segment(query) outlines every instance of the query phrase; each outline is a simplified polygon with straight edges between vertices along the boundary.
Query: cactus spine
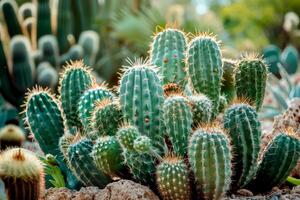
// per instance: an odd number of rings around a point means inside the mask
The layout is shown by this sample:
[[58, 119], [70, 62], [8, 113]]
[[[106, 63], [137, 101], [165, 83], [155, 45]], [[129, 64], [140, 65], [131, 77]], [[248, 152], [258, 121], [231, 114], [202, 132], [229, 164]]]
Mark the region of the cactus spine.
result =
[[195, 94], [197, 95], [188, 96], [188, 99], [190, 104], [192, 108], [193, 118], [193, 126], [196, 126], [201, 123], [206, 123], [210, 121], [211, 120], [212, 112], [212, 101], [206, 96], [202, 94]]
[[219, 98], [221, 90], [221, 82], [223, 71], [222, 67], [221, 52], [219, 45], [215, 38], [208, 35], [203, 34], [195, 38], [189, 43], [187, 51], [187, 59], [188, 71], [190, 78], [192, 84], [195, 91], [206, 95], [212, 100], [213, 104], [213, 118], [218, 114], [219, 102]]
[[49, 0], [37, 0], [37, 16], [36, 20], [37, 20], [36, 24], [37, 38], [38, 39], [45, 35], [51, 34], [52, 33], [51, 24], [51, 12], [50, 7]]
[[37, 200], [41, 198], [44, 192], [45, 187], [44, 182], [44, 177], [43, 166], [39, 159], [33, 153], [28, 150], [20, 148], [14, 148], [3, 152], [0, 157], [0, 176], [5, 184], [6, 189], [7, 193], [9, 199], [28, 200]]
[[266, 84], [268, 70], [266, 64], [256, 55], [248, 55], [239, 62], [237, 68], [235, 77], [236, 81], [236, 87], [237, 97], [244, 98], [248, 99], [249, 100], [251, 104], [255, 106], [256, 110], [259, 110], [263, 102]]
[[133, 64], [133, 66], [127, 69], [121, 79], [120, 84], [120, 102], [124, 118], [132, 124], [137, 126], [140, 132], [141, 133], [149, 137], [153, 141], [156, 148], [162, 149], [163, 138], [163, 134], [162, 130], [163, 126], [162, 117], [162, 112], [161, 108], [163, 105], [164, 96], [163, 98], [163, 90], [159, 79], [152, 66], [146, 63], [142, 63], [138, 61], [138, 62]]
[[197, 185], [197, 191], [199, 195], [204, 199], [211, 200], [217, 199], [221, 199], [224, 193], [229, 189], [231, 178], [231, 155], [229, 143], [228, 139], [222, 130], [217, 127], [209, 127], [205, 128], [200, 128], [195, 131], [191, 138], [189, 146], [189, 161], [191, 165], [191, 168], [194, 174]]
[[25, 139], [25, 135], [21, 128], [15, 125], [7, 125], [1, 129], [0, 132], [0, 149], [3, 150], [7, 149], [9, 147], [21, 147], [22, 144]]
[[120, 125], [122, 117], [121, 109], [118, 103], [116, 102], [111, 101], [111, 100], [107, 98], [103, 100], [95, 103], [96, 105], [92, 115], [92, 121], [91, 119], [92, 126], [94, 130], [98, 136], [111, 135], [115, 135]]
[[228, 130], [228, 133], [231, 139], [233, 147], [233, 152], [235, 155], [233, 160], [234, 164], [233, 169], [235, 172], [232, 178], [234, 180], [232, 184], [236, 187], [240, 188], [245, 186], [253, 177], [257, 169], [257, 162], [260, 149], [260, 142], [261, 134], [260, 123], [256, 112], [254, 108], [247, 104], [243, 103], [237, 103], [230, 106], [226, 111], [224, 115], [224, 128]]
[[116, 135], [118, 139], [118, 140], [124, 149], [126, 149], [130, 151], [133, 151], [134, 149], [134, 143], [135, 139], [139, 137], [140, 135], [139, 131], [138, 130], [135, 126], [128, 125], [124, 125], [117, 131]]
[[65, 68], [65, 70], [62, 74], [60, 81], [60, 86], [59, 90], [60, 94], [60, 98], [62, 105], [63, 110], [66, 116], [67, 123], [69, 127], [78, 126], [80, 127], [81, 123], [78, 116], [78, 112], [77, 108], [80, 97], [84, 91], [90, 87], [94, 81], [91, 75], [90, 69], [85, 66], [81, 61], [75, 61], [77, 62], [72, 62], [68, 64]]
[[282, 132], [277, 134], [265, 149], [262, 155], [261, 161], [260, 161], [257, 173], [254, 180], [249, 183], [250, 188], [254, 191], [263, 192], [273, 188], [274, 186], [282, 184], [286, 179], [296, 165], [299, 158], [300, 148], [300, 144], [299, 139], [294, 133], [290, 133], [287, 130], [286, 133]]
[[191, 126], [193, 121], [192, 112], [187, 99], [181, 96], [174, 94], [167, 98], [164, 103], [163, 110], [163, 119], [165, 123], [166, 131], [169, 137], [172, 144], [175, 155], [184, 157], [187, 153], [188, 139], [191, 132]]
[[87, 186], [98, 186], [99, 188], [103, 188], [112, 180], [101, 171], [97, 169], [96, 165], [95, 165], [92, 157], [91, 154], [93, 147], [93, 143], [91, 140], [83, 138], [70, 145], [68, 149], [68, 154], [67, 152], [68, 158], [69, 166], [73, 171], [79, 180]]
[[156, 181], [159, 188], [160, 194], [162, 195], [163, 199], [176, 200], [188, 200], [192, 199], [192, 189], [190, 184], [189, 175], [189, 170], [183, 160], [178, 157], [171, 156], [167, 156], [169, 157], [164, 158], [162, 162], [157, 166], [156, 171]]
[[174, 29], [168, 28], [156, 34], [151, 45], [150, 55], [150, 59], [152, 64], [159, 67], [159, 72], [163, 78], [163, 84], [173, 83], [177, 83], [183, 88], [185, 85], [186, 80], [185, 62], [184, 63], [185, 57], [185, 53], [187, 44], [185, 34], [181, 31]]

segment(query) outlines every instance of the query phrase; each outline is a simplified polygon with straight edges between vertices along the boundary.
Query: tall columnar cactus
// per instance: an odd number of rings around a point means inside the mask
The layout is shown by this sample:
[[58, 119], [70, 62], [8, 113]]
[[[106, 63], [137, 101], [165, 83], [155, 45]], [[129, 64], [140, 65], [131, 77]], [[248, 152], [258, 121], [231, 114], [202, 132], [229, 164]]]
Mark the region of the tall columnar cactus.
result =
[[234, 60], [224, 59], [223, 60], [223, 74], [222, 81], [221, 92], [226, 98], [228, 102], [231, 102], [234, 98], [236, 94], [235, 87], [235, 75], [236, 63]]
[[89, 134], [91, 130], [92, 132], [92, 127], [90, 122], [92, 113], [95, 107], [95, 103], [102, 100], [106, 98], [112, 99], [113, 98], [113, 94], [104, 86], [106, 85], [93, 85], [87, 90], [83, 93], [78, 102], [78, 108], [79, 118], [84, 128], [85, 132], [84, 134]]
[[132, 175], [135, 180], [143, 184], [150, 185], [154, 183], [155, 181], [153, 175], [155, 172], [155, 158], [151, 155], [147, 153], [145, 153], [137, 152], [134, 147], [134, 142], [140, 135], [139, 131], [138, 130], [135, 126], [128, 125], [124, 125], [118, 130], [117, 134], [117, 138], [121, 145], [123, 149], [123, 154], [125, 161], [126, 164], [129, 168]]
[[138, 61], [139, 62], [134, 63], [132, 67], [127, 68], [121, 79], [120, 84], [120, 102], [124, 118], [132, 124], [137, 126], [141, 134], [148, 136], [154, 143], [154, 147], [162, 149], [163, 139], [163, 135], [162, 108], [164, 99], [163, 94], [163, 90], [159, 79], [157, 75], [152, 66], [147, 63], [143, 63]]
[[181, 158], [172, 156], [167, 156], [169, 157], [164, 158], [162, 162], [156, 167], [156, 182], [158, 186], [161, 195], [162, 195], [163, 199], [178, 200], [188, 200], [192, 199], [192, 189], [189, 177], [189, 170], [187, 166]]
[[72, 35], [72, 21], [71, 4], [71, 0], [61, 0], [63, 1], [58, 1], [57, 15], [56, 22], [56, 34], [58, 41], [59, 47], [59, 51], [60, 53], [64, 53], [69, 49], [70, 45], [69, 37]]
[[46, 61], [50, 63], [53, 67], [57, 68], [59, 65], [59, 52], [58, 43], [56, 37], [53, 35], [43, 35], [45, 36], [41, 36], [38, 42], [38, 47], [41, 52], [41, 56], [40, 61]]
[[198, 124], [205, 123], [209, 122], [211, 120], [212, 112], [212, 101], [206, 96], [202, 94], [195, 94], [197, 95], [188, 96], [188, 99], [190, 104], [192, 108], [193, 118], [193, 126], [195, 126], [195, 128]]
[[173, 83], [177, 83], [183, 87], [185, 86], [186, 80], [185, 61], [184, 63], [185, 57], [185, 53], [187, 44], [187, 40], [184, 33], [182, 31], [175, 29], [168, 28], [156, 34], [151, 45], [150, 56], [151, 63], [159, 67], [159, 72], [163, 78], [163, 84]]
[[14, 1], [16, 0], [3, 0], [0, 2], [1, 16], [2, 20], [5, 22], [8, 33], [10, 37], [11, 38], [12, 38], [17, 35], [22, 35], [23, 33], [23, 31], [19, 21], [17, 13], [18, 7], [16, 2]]
[[231, 170], [231, 156], [229, 140], [221, 129], [212, 126], [210, 127], [200, 128], [196, 130], [191, 138], [189, 146], [189, 161], [196, 180], [197, 190], [198, 194], [204, 199], [211, 200], [217, 199], [221, 199], [224, 193], [229, 189], [231, 178], [232, 171]]
[[46, 87], [53, 89], [56, 87], [58, 80], [58, 76], [57, 71], [53, 68], [55, 67], [51, 66], [48, 62], [43, 62], [39, 64], [37, 70], [37, 78], [36, 80], [39, 86]]
[[235, 173], [232, 178], [233, 180], [232, 184], [235, 189], [243, 187], [253, 178], [257, 169], [257, 164], [260, 148], [261, 129], [257, 114], [254, 108], [249, 105], [245, 103], [237, 103], [232, 105], [225, 111], [224, 120], [224, 128], [227, 129], [229, 135], [231, 139], [233, 147], [233, 154], [235, 155], [233, 159], [234, 164], [233, 169]]
[[83, 62], [87, 65], [94, 65], [95, 63], [97, 54], [99, 50], [100, 41], [99, 34], [98, 36], [97, 32], [93, 31], [89, 30], [91, 31], [86, 31], [82, 32], [79, 38], [78, 44], [82, 46], [84, 54], [83, 58]]
[[78, 110], [77, 108], [79, 99], [83, 92], [89, 88], [93, 83], [94, 81], [91, 74], [90, 69], [85, 66], [80, 60], [75, 62], [71, 62], [65, 67], [65, 71], [62, 74], [60, 80], [60, 88], [59, 88], [61, 104], [66, 117], [68, 127], [79, 126], [80, 128], [81, 124], [78, 115]]
[[91, 117], [91, 125], [96, 135], [100, 136], [109, 135], [115, 135], [117, 131], [120, 126], [122, 119], [122, 114], [120, 106], [118, 102], [111, 100], [107, 98], [95, 103], [96, 104]]
[[0, 162], [0, 177], [3, 181], [5, 185], [8, 198], [12, 200], [18, 199], [19, 200], [39, 200], [42, 196], [45, 190], [44, 179], [43, 165], [37, 157], [33, 153], [28, 150], [20, 148], [14, 148], [6, 151], [2, 152]]
[[218, 43], [215, 38], [210, 36], [206, 34], [202, 34], [191, 41], [188, 46], [187, 53], [187, 62], [189, 77], [195, 91], [206, 95], [212, 100], [213, 104], [213, 118], [218, 114], [219, 98], [221, 90], [221, 81], [223, 72], [222, 65], [221, 51]]
[[236, 82], [236, 87], [237, 97], [240, 97], [245, 98], [249, 100], [251, 104], [255, 106], [256, 110], [259, 110], [262, 105], [264, 97], [267, 78], [268, 70], [266, 65], [263, 60], [256, 55], [248, 55], [241, 60], [239, 61], [235, 76]]
[[27, 3], [23, 3], [19, 8], [18, 14], [20, 18], [22, 23], [24, 23], [24, 21], [28, 18], [33, 17], [36, 7], [35, 6], [32, 2], [25, 2]]
[[15, 125], [11, 124], [12, 125], [7, 125], [4, 127], [0, 129], [0, 150], [4, 150], [10, 147], [21, 147], [22, 144], [25, 139], [25, 135], [22, 129], [19, 127]]
[[296, 165], [299, 159], [300, 151], [300, 142], [298, 137], [293, 133], [289, 133], [289, 131], [284, 132], [280, 132], [269, 144], [262, 153], [262, 157], [254, 180], [249, 183], [250, 188], [254, 191], [259, 192], [263, 192], [271, 189], [275, 186], [283, 183]]
[[49, 0], [37, 0], [37, 8], [36, 29], [37, 39], [41, 38], [42, 36], [47, 35], [52, 33], [51, 24], [51, 13], [50, 4]]
[[119, 142], [118, 141], [114, 136], [102, 136], [97, 139], [95, 144], [93, 148], [92, 155], [95, 165], [102, 171], [107, 174], [113, 177], [116, 176], [122, 176], [122, 171], [124, 168], [123, 162], [122, 149]]
[[86, 185], [84, 186], [97, 186], [100, 188], [104, 188], [110, 181], [111, 183], [111, 179], [95, 166], [91, 153], [93, 148], [93, 143], [91, 140], [83, 138], [70, 145], [67, 151], [69, 166], [75, 174], [80, 181]]
[[178, 94], [173, 94], [165, 100], [163, 108], [163, 120], [165, 124], [167, 134], [169, 137], [172, 144], [175, 155], [184, 157], [187, 153], [188, 139], [191, 132], [193, 119], [192, 112], [191, 108], [188, 101], [185, 97], [177, 95]]
[[10, 47], [10, 52], [12, 59], [12, 79], [13, 77], [15, 87], [21, 92], [25, 93], [29, 87], [30, 89], [34, 84], [34, 72], [35, 68], [33, 60], [30, 53], [31, 52], [29, 40], [24, 36], [16, 36], [11, 40]]
[[44, 153], [47, 154], [51, 154], [55, 156], [62, 170], [66, 176], [68, 183], [71, 188], [76, 186], [77, 183], [72, 174], [68, 169], [65, 162], [64, 157], [59, 147], [59, 139], [64, 133], [64, 123], [61, 110], [59, 104], [56, 99], [49, 91], [39, 88], [35, 88], [28, 94], [25, 106], [25, 122]]

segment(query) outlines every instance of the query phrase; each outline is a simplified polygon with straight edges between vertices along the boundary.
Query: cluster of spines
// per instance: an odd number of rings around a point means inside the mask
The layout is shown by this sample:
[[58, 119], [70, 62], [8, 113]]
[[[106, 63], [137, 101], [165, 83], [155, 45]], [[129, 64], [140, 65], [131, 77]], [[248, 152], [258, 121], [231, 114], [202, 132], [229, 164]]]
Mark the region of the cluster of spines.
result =
[[193, 126], [198, 126], [196, 125], [206, 123], [210, 122], [212, 114], [212, 101], [206, 96], [202, 94], [194, 94], [196, 95], [188, 96], [188, 99], [191, 106], [193, 115]]

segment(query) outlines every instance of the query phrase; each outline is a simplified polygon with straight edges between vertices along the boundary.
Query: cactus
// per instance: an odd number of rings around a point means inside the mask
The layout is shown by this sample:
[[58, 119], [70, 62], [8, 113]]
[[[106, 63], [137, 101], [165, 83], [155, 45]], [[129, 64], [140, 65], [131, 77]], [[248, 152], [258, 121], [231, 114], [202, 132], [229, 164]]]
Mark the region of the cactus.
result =
[[201, 123], [206, 123], [210, 121], [211, 120], [212, 112], [212, 101], [206, 96], [202, 94], [195, 94], [197, 95], [188, 96], [188, 99], [190, 103], [192, 108], [193, 118], [193, 126], [196, 126]]
[[181, 86], [175, 83], [170, 83], [168, 84], [167, 84], [163, 86], [164, 94], [165, 97], [170, 96], [170, 95], [175, 93], [180, 94], [184, 93], [183, 92], [182, 88], [180, 87]]
[[237, 97], [241, 98], [245, 98], [248, 99], [251, 104], [255, 106], [256, 110], [259, 110], [263, 102], [265, 91], [267, 76], [268, 71], [267, 68], [266, 64], [258, 56], [253, 54], [254, 55], [248, 55], [241, 60], [239, 61], [235, 76], [236, 82], [236, 87]]
[[279, 47], [278, 47], [274, 45], [269, 45], [263, 49], [263, 57], [266, 62], [268, 65], [268, 67], [269, 71], [275, 75], [279, 75], [279, 70], [278, 65], [280, 62], [280, 51]]
[[221, 90], [221, 82], [223, 71], [222, 67], [221, 52], [219, 45], [215, 38], [210, 36], [206, 34], [203, 34], [197, 37], [196, 37], [189, 43], [187, 53], [187, 62], [189, 77], [195, 91], [206, 95], [212, 100], [213, 104], [213, 108], [212, 117], [214, 117], [218, 114], [219, 102], [219, 98]]
[[18, 14], [20, 17], [22, 22], [24, 23], [25, 20], [31, 17], [33, 17], [35, 10], [35, 5], [31, 2], [27, 2], [23, 4], [22, 4], [19, 9]]
[[121, 122], [122, 116], [121, 110], [119, 104], [116, 102], [111, 101], [111, 100], [107, 98], [95, 103], [95, 108], [93, 111], [91, 121], [91, 125], [98, 136], [111, 135], [115, 135], [119, 127]]
[[235, 76], [236, 62], [232, 60], [227, 59], [223, 59], [223, 75], [222, 80], [221, 93], [226, 96], [227, 102], [231, 102], [234, 98], [236, 94], [235, 87]]
[[219, 96], [219, 104], [220, 102], [219, 107], [219, 113], [221, 113], [225, 110], [228, 105], [228, 102], [225, 96], [224, 95], [220, 95], [222, 96]]
[[11, 40], [10, 47], [10, 53], [12, 57], [12, 77], [15, 81], [14, 80], [14, 85], [16, 89], [23, 93], [25, 93], [29, 87], [30, 89], [34, 84], [34, 70], [35, 68], [33, 60], [30, 54], [31, 50], [30, 48], [30, 44], [28, 40], [25, 36], [16, 36]]
[[60, 53], [64, 53], [69, 49], [70, 45], [70, 38], [72, 34], [72, 25], [73, 27], [72, 21], [71, 4], [71, 0], [64, 0], [62, 1], [58, 1], [57, 15], [56, 22], [56, 34], [58, 41], [59, 47], [59, 51]]
[[163, 84], [174, 83], [178, 83], [183, 89], [186, 82], [185, 59], [185, 53], [187, 44], [187, 40], [184, 33], [182, 31], [175, 29], [168, 28], [156, 34], [151, 45], [150, 55], [150, 59], [152, 64], [159, 67], [159, 72], [163, 78]]
[[52, 33], [51, 24], [51, 13], [50, 4], [49, 0], [37, 0], [37, 16], [36, 21], [37, 19], [36, 25], [37, 39], [41, 38], [42, 36], [47, 35]]
[[161, 108], [163, 105], [164, 96], [163, 98], [163, 90], [159, 79], [152, 66], [147, 63], [143, 63], [140, 61], [135, 62], [137, 63], [132, 63], [133, 66], [126, 69], [121, 79], [120, 84], [120, 102], [124, 118], [132, 124], [137, 126], [140, 132], [141, 133], [147, 136], [154, 142], [154, 146], [162, 150], [163, 136], [163, 131], [162, 112]]
[[37, 200], [41, 198], [43, 194], [45, 189], [44, 182], [44, 177], [43, 166], [39, 159], [33, 153], [28, 150], [20, 148], [14, 148], [5, 151], [1, 154], [0, 165], [0, 176], [5, 184], [7, 193], [8, 199], [29, 200]]
[[254, 108], [249, 105], [245, 103], [235, 103], [228, 108], [225, 112], [224, 117], [224, 128], [227, 130], [232, 142], [233, 148], [233, 154], [235, 155], [233, 159], [234, 164], [233, 169], [235, 173], [232, 178], [233, 180], [232, 184], [234, 188], [241, 188], [245, 186], [253, 177], [257, 169], [257, 162], [260, 149], [260, 142], [261, 134], [260, 123], [256, 112]]
[[75, 174], [80, 181], [86, 185], [84, 186], [97, 186], [100, 188], [104, 188], [108, 183], [112, 181], [112, 180], [101, 171], [97, 169], [96, 165], [95, 165], [92, 157], [91, 154], [93, 147], [93, 143], [92, 141], [88, 139], [83, 138], [79, 140], [70, 145], [67, 151], [69, 166]]
[[299, 158], [300, 152], [300, 145], [299, 138], [293, 132], [285, 131], [286, 132], [281, 132], [277, 134], [265, 149], [262, 154], [262, 157], [254, 180], [249, 183], [249, 187], [256, 192], [263, 192], [272, 189], [274, 186], [282, 184], [290, 174], [292, 170], [296, 165]]
[[200, 197], [208, 200], [221, 199], [224, 193], [229, 189], [231, 178], [231, 155], [229, 143], [228, 139], [222, 130], [216, 126], [211, 126], [207, 125], [207, 127], [203, 127], [196, 130], [193, 134], [190, 140], [189, 149], [189, 160], [192, 170], [194, 174], [197, 185], [197, 191]]
[[38, 47], [41, 52], [41, 56], [40, 60], [49, 62], [50, 64], [56, 68], [58, 68], [59, 64], [59, 54], [58, 43], [56, 37], [52, 35], [43, 35], [45, 36], [41, 36], [38, 42]]
[[22, 144], [25, 139], [25, 135], [21, 128], [15, 125], [7, 125], [1, 129], [0, 130], [0, 149], [3, 150], [7, 149], [9, 147], [21, 147]]
[[7, 194], [5, 189], [5, 185], [3, 181], [2, 180], [1, 178], [0, 180], [0, 199], [3, 200], [8, 200]]
[[288, 45], [283, 51], [281, 55], [281, 61], [283, 64], [283, 65], [288, 73], [289, 74], [294, 74], [296, 73], [298, 69], [299, 55], [298, 51], [294, 46], [290, 45]]
[[156, 182], [158, 186], [160, 193], [163, 198], [163, 199], [178, 200], [188, 200], [192, 199], [192, 189], [189, 178], [189, 170], [183, 159], [173, 156], [167, 156], [156, 168]]
[[113, 98], [113, 94], [104, 86], [106, 85], [93, 85], [83, 93], [78, 102], [78, 108], [79, 118], [84, 128], [85, 132], [85, 134], [89, 134], [90, 133], [92, 129], [90, 121], [91, 121], [91, 114], [95, 107], [95, 102], [100, 101], [106, 98], [112, 99]]
[[66, 133], [62, 136], [60, 137], [59, 142], [59, 146], [60, 150], [63, 154], [64, 158], [67, 159], [67, 151], [70, 144], [72, 144], [72, 143], [75, 139], [75, 137], [80, 137], [79, 133], [78, 135], [74, 135], [67, 132], [68, 133]]
[[76, 44], [72, 46], [69, 50], [69, 51], [62, 55], [61, 55], [59, 63], [61, 64], [59, 65], [64, 65], [64, 64], [73, 60], [82, 60], [83, 58], [83, 49], [80, 45]]
[[134, 140], [140, 136], [140, 134], [138, 130], [135, 126], [127, 125], [129, 124], [125, 124], [121, 126], [117, 132], [116, 135], [118, 139], [118, 140], [124, 149], [128, 149], [126, 150], [133, 151], [134, 149]]
[[29, 41], [30, 39], [31, 44], [35, 45], [36, 44], [35, 41], [36, 43], [35, 39], [36, 40], [35, 36], [34, 27], [35, 20], [34, 17], [30, 17], [26, 19], [25, 19], [23, 23], [24, 28], [26, 32], [28, 35]]
[[81, 33], [79, 39], [78, 44], [82, 46], [84, 55], [83, 56], [83, 62], [87, 65], [93, 65], [95, 64], [97, 53], [98, 55], [100, 40], [99, 35], [94, 31], [85, 31]]
[[72, 62], [68, 64], [65, 68], [65, 70], [62, 74], [59, 82], [60, 88], [59, 88], [61, 104], [66, 117], [67, 126], [71, 127], [76, 126], [81, 126], [80, 121], [78, 115], [78, 109], [77, 111], [78, 102], [82, 93], [93, 83], [93, 79], [91, 75], [90, 69], [85, 66], [81, 61], [75, 61], [77, 62]]
[[47, 62], [43, 62], [39, 64], [37, 70], [37, 82], [39, 86], [46, 87], [54, 89], [56, 87], [58, 80], [58, 75], [56, 70]]
[[192, 112], [191, 108], [190, 108], [188, 100], [184, 97], [177, 94], [173, 94], [167, 98], [164, 103], [163, 110], [163, 121], [164, 119], [167, 134], [169, 137], [172, 144], [175, 155], [184, 157], [187, 153], [188, 139], [191, 132], [193, 119]]
[[23, 33], [23, 31], [19, 21], [17, 13], [18, 7], [16, 2], [14, 1], [16, 0], [3, 0], [0, 2], [1, 16], [3, 21], [5, 22], [6, 28], [10, 37], [11, 38], [12, 38], [17, 35], [22, 35]]
[[113, 177], [115, 176], [119, 176], [120, 172], [124, 169], [122, 153], [122, 149], [119, 143], [114, 136], [104, 136], [100, 137], [96, 140], [96, 144], [93, 146], [92, 155], [94, 161], [96, 166], [102, 171], [107, 174]]

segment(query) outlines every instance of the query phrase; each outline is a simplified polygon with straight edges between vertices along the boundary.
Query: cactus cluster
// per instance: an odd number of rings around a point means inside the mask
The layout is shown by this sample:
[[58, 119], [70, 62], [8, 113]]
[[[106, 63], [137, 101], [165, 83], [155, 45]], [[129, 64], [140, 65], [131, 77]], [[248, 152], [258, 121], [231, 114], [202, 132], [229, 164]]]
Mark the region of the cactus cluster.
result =
[[[262, 102], [267, 72], [264, 62], [257, 57], [243, 58], [239, 61], [234, 75], [224, 79], [223, 60], [219, 44], [215, 38], [207, 34], [198, 35], [186, 45], [187, 39], [184, 33], [175, 29], [165, 29], [154, 38], [149, 62], [138, 60], [125, 67], [120, 79], [119, 90], [116, 92], [103, 85], [97, 85], [90, 69], [80, 61], [70, 62], [60, 76], [59, 98], [57, 98], [47, 90], [38, 88], [29, 92], [25, 106], [25, 121], [44, 152], [53, 154], [63, 172], [68, 187], [75, 187], [76, 179], [81, 185], [103, 187], [114, 180], [122, 178], [129, 178], [146, 185], [157, 191], [164, 200], [191, 199], [222, 199], [228, 191], [234, 192], [241, 188], [251, 188], [256, 185], [261, 185], [259, 191], [267, 191], [271, 187], [282, 183], [295, 165], [300, 153], [300, 143], [297, 137], [285, 130], [279, 133], [260, 155], [261, 129], [257, 114]], [[222, 90], [222, 80], [227, 83], [229, 89]], [[236, 95], [241, 98], [232, 102]], [[266, 171], [272, 168], [272, 174]], [[250, 85], [255, 86], [244, 90]], [[218, 115], [224, 110], [224, 115]], [[283, 166], [278, 162], [284, 161]], [[188, 67], [182, 71], [183, 66]], [[222, 120], [216, 122], [216, 118]]]

